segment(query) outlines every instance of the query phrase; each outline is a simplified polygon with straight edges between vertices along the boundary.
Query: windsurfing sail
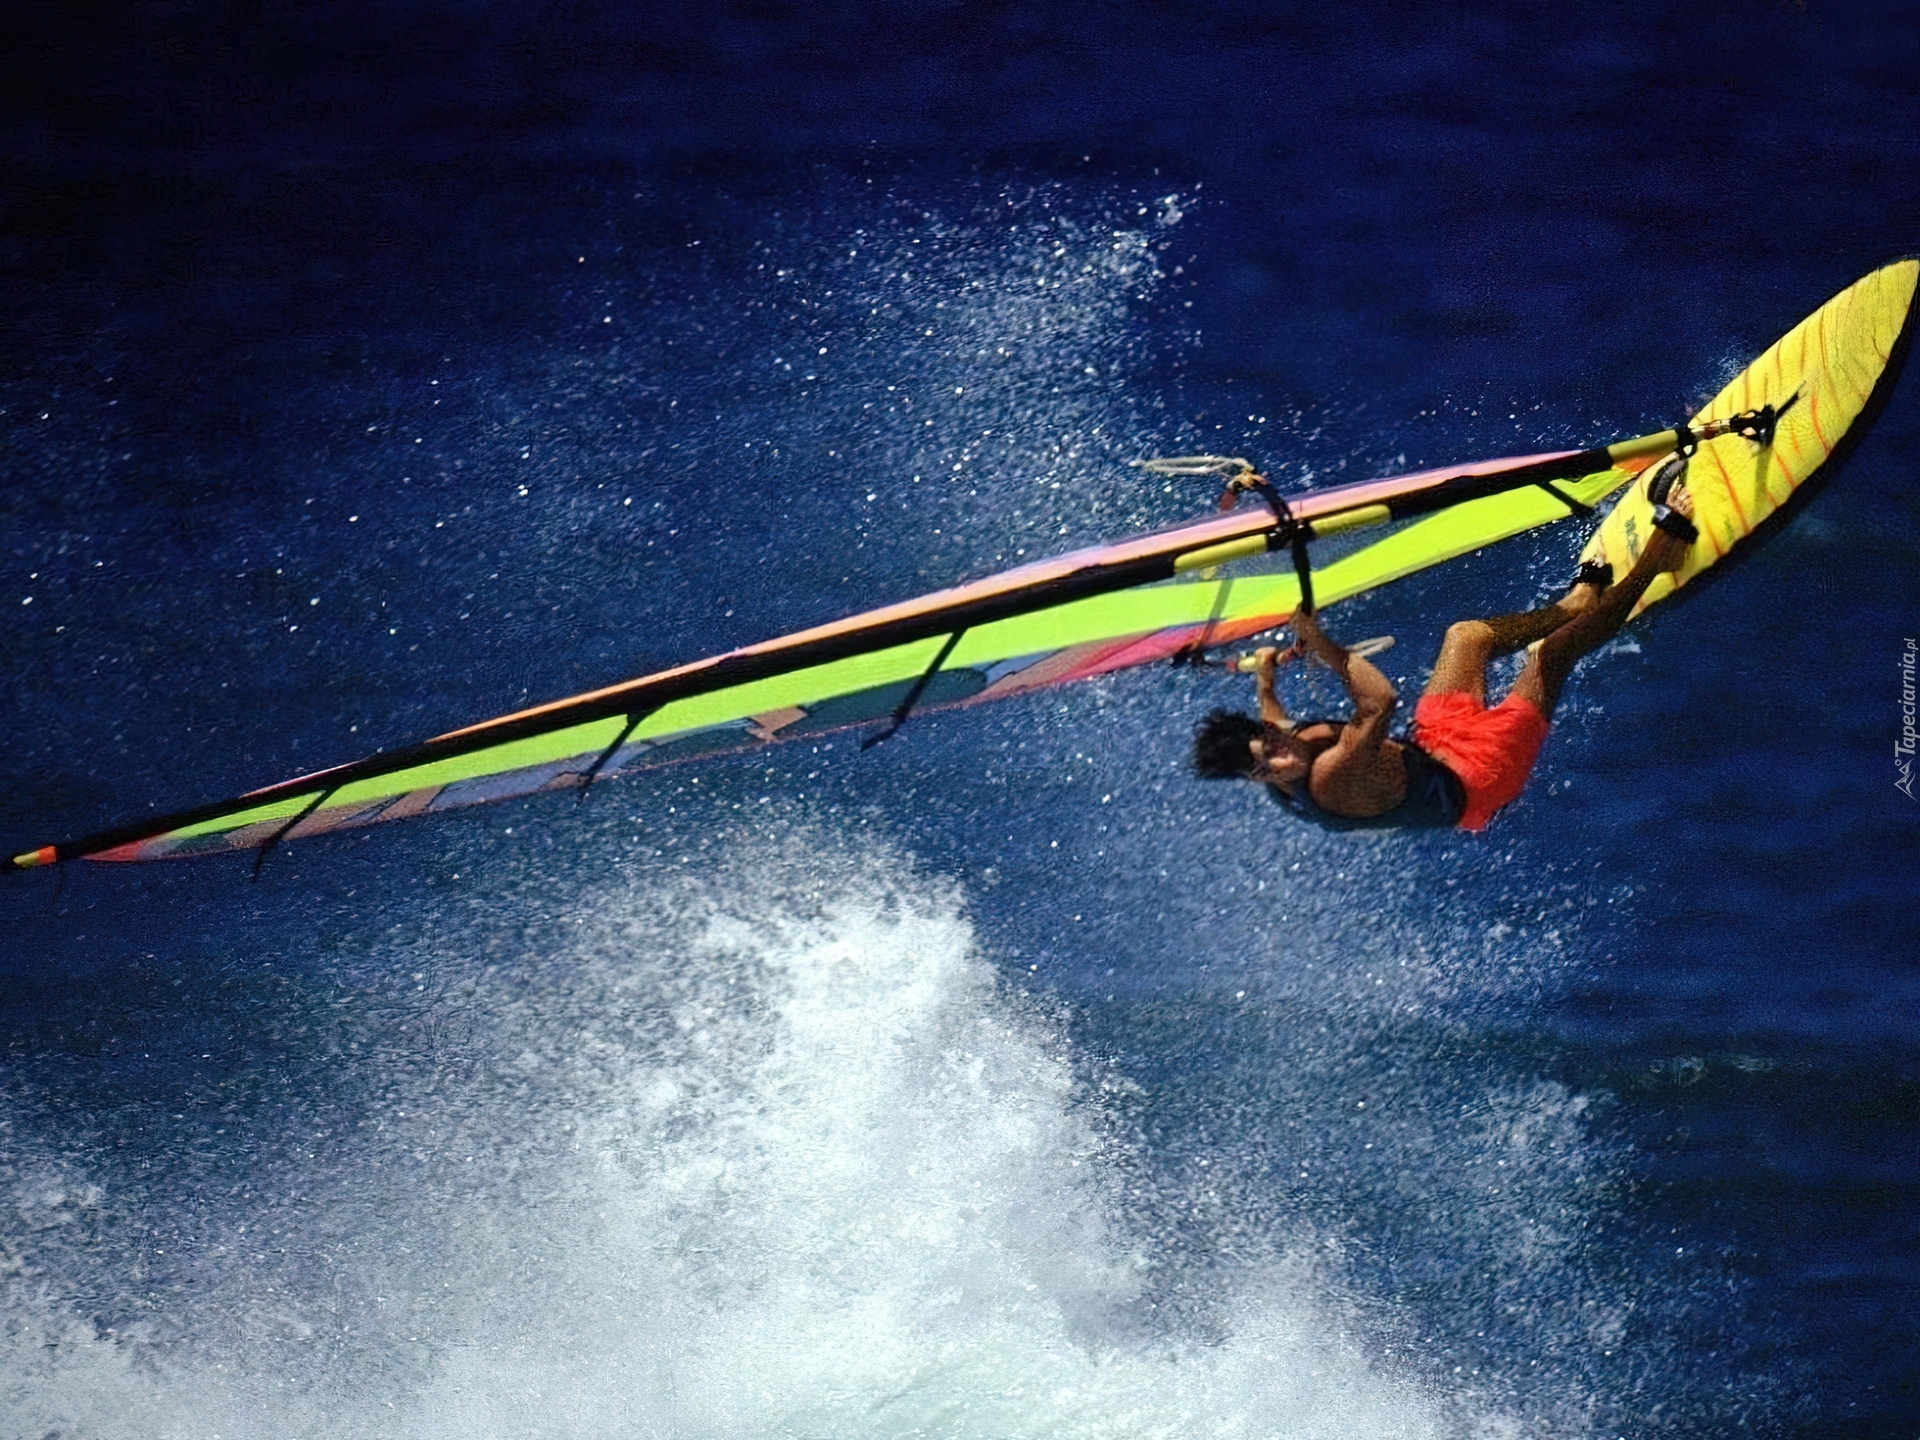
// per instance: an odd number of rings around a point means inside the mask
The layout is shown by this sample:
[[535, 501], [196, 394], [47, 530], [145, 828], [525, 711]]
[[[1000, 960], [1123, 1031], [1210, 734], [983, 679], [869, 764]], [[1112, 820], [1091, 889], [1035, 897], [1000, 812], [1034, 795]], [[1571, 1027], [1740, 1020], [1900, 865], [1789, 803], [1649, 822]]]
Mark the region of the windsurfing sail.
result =
[[[1868, 275], [1812, 315], [1763, 357], [1688, 425], [1602, 446], [1451, 466], [1282, 497], [1264, 490], [1265, 504], [1047, 560], [645, 677], [535, 707], [236, 797], [15, 855], [14, 867], [31, 868], [77, 858], [129, 861], [270, 848], [285, 840], [542, 791], [577, 788], [619, 773], [872, 723], [898, 724], [909, 711], [975, 704], [1236, 642], [1283, 623], [1300, 602], [1310, 541], [1365, 525], [1414, 519], [1418, 522], [1310, 574], [1315, 604], [1321, 607], [1598, 504], [1674, 448], [1704, 441], [1807, 454], [1813, 425], [1827, 455], [1887, 384], [1904, 343], [1919, 264], [1906, 260]], [[1297, 572], [1216, 578], [1217, 566], [1276, 550], [1294, 554]], [[1736, 391], [1744, 403], [1740, 413], [1721, 402]]]

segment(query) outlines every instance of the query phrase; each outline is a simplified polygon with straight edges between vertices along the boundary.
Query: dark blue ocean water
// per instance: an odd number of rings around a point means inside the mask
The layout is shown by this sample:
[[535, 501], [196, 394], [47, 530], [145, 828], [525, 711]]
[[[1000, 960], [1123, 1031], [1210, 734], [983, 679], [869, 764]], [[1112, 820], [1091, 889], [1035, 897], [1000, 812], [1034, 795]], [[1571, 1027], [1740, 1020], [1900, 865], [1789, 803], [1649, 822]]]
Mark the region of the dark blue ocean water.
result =
[[[1788, 529], [1581, 669], [1527, 795], [1484, 836], [1333, 838], [1292, 830], [1258, 796], [1185, 778], [1187, 724], [1244, 682], [1157, 670], [915, 723], [865, 755], [844, 739], [287, 847], [249, 884], [245, 858], [16, 876], [0, 893], [0, 1434], [42, 1436], [1911, 1436], [1920, 1430], [1920, 988], [1912, 956], [1920, 811], [1894, 787], [1902, 649], [1914, 634], [1920, 392], [1909, 374], [1869, 437]], [[5, 22], [0, 397], [7, 737], [0, 840], [12, 851], [221, 794], [1206, 508], [1210, 494], [1143, 483], [1127, 460], [1202, 447], [1256, 456], [1288, 486], [1599, 440], [1670, 424], [1844, 283], [1920, 245], [1920, 22], [1910, 7], [1756, 4], [1680, 8], [1064, 6], [568, 7], [44, 7]], [[1581, 535], [1563, 525], [1329, 611], [1334, 634], [1396, 634], [1387, 669], [1410, 693], [1450, 619], [1532, 603], [1565, 579]]]

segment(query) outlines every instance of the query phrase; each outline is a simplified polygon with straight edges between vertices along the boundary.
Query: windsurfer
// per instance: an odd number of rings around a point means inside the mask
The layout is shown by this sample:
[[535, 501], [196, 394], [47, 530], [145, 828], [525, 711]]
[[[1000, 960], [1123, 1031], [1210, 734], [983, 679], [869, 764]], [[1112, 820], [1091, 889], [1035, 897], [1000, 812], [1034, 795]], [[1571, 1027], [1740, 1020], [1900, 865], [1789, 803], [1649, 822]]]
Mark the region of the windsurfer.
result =
[[[1257, 652], [1256, 684], [1259, 717], [1216, 709], [1196, 728], [1193, 765], [1200, 778], [1247, 778], [1267, 785], [1272, 798], [1309, 820], [1331, 830], [1454, 825], [1475, 832], [1520, 794], [1531, 771], [1563, 685], [1574, 665], [1617, 633], [1640, 597], [1659, 574], [1682, 568], [1696, 535], [1681, 457], [1674, 458], [1665, 502], [1631, 572], [1616, 583], [1605, 564], [1584, 564], [1568, 594], [1556, 603], [1527, 613], [1463, 621], [1450, 626], [1406, 737], [1390, 736], [1389, 725], [1399, 698], [1392, 684], [1374, 665], [1331, 640], [1304, 608], [1291, 618], [1297, 645], [1326, 663], [1344, 683], [1355, 705], [1348, 719], [1295, 722], [1283, 710], [1273, 683], [1280, 652], [1271, 646]], [[1487, 663], [1537, 642], [1538, 647], [1501, 704], [1486, 705]]]

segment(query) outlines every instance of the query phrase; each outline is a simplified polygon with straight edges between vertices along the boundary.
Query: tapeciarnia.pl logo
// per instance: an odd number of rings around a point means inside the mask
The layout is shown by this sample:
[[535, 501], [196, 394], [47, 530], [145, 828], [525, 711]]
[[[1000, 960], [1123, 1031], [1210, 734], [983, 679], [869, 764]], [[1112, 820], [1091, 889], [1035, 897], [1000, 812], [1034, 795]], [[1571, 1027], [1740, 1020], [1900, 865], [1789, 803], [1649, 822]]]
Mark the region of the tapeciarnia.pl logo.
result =
[[1900, 668], [1902, 680], [1900, 709], [1902, 714], [1901, 734], [1894, 751], [1897, 772], [1896, 787], [1910, 799], [1915, 798], [1913, 769], [1916, 741], [1920, 736], [1916, 731], [1916, 661], [1920, 654], [1914, 638], [1905, 639], [1905, 650], [1901, 657]]

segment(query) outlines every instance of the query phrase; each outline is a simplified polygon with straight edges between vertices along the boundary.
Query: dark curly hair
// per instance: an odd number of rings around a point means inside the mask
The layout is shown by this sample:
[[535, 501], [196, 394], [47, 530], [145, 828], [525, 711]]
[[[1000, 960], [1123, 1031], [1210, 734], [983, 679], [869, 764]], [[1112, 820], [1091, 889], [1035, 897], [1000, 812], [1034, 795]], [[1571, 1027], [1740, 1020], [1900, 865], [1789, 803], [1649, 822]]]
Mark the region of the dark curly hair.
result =
[[1249, 742], [1262, 736], [1263, 724], [1250, 715], [1221, 708], [1213, 709], [1195, 728], [1192, 763], [1193, 773], [1201, 779], [1226, 779], [1247, 777], [1254, 767], [1254, 759], [1249, 750]]

